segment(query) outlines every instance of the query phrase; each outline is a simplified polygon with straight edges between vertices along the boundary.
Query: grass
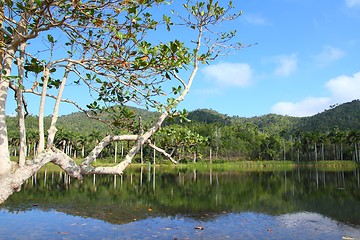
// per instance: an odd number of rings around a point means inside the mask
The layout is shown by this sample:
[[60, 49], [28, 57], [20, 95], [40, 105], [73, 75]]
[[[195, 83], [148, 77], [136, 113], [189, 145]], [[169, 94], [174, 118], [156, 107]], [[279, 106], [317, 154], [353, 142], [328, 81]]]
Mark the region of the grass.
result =
[[326, 161], [321, 161], [304, 163], [300, 163], [299, 166], [303, 166], [309, 168], [317, 168], [320, 170], [329, 170], [333, 171], [340, 170], [353, 170], [359, 167], [359, 166], [356, 162], [348, 160], [324, 160]]
[[296, 165], [289, 161], [244, 161], [222, 162], [215, 162], [214, 163], [204, 162], [192, 163], [184, 164], [180, 164], [179, 167], [185, 167], [183, 168], [202, 170], [207, 170], [212, 169], [216, 171], [275, 171], [290, 170], [295, 169]]
[[[290, 161], [261, 161], [257, 160], [251, 161], [233, 161], [217, 160], [212, 163], [206, 161], [183, 163], [176, 165], [169, 163], [169, 161], [158, 161], [157, 167], [158, 165], [163, 169], [172, 169], [197, 170], [201, 171], [202, 170], [227, 171], [278, 171], [291, 170], [297, 167], [315, 168], [326, 171], [348, 171], [356, 169], [359, 165], [353, 161], [347, 161], [331, 160], [312, 162], [302, 162], [298, 163]], [[102, 159], [99, 159], [95, 162], [93, 162], [93, 166], [114, 166], [115, 164], [113, 158], [106, 158]], [[42, 167], [40, 171], [61, 171], [61, 168], [51, 163], [49, 163]], [[147, 166], [148, 163], [142, 165], [138, 163], [134, 163], [129, 167], [133, 168], [137, 168], [141, 166]], [[81, 163], [82, 159], [74, 159], [78, 164]], [[12, 158], [13, 161], [16, 161], [16, 158]]]

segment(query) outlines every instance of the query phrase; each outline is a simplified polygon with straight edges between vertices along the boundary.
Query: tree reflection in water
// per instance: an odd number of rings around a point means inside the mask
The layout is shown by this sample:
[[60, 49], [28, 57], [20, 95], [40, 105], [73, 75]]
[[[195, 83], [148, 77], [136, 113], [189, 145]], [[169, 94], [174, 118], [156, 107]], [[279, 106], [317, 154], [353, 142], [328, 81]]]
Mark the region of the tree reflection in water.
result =
[[[348, 229], [352, 227], [355, 234], [360, 232], [360, 191], [359, 170], [348, 172], [328, 172], [315, 169], [296, 169], [292, 171], [260, 172], [222, 172], [211, 170], [205, 172], [185, 169], [154, 167], [130, 168], [123, 176], [105, 176], [95, 175], [85, 178], [82, 182], [72, 180], [65, 174], [61, 172], [45, 172], [36, 174], [23, 185], [22, 191], [10, 197], [1, 208], [5, 209], [1, 216], [16, 212], [34, 209], [44, 211], [55, 211], [82, 217], [101, 220], [113, 224], [126, 224], [160, 218], [164, 221], [170, 217], [172, 222], [179, 218], [185, 218], [192, 222], [199, 221], [203, 224], [213, 224], [217, 222], [219, 231], [224, 231], [219, 220], [236, 215], [239, 219], [245, 214], [255, 214], [257, 218], [261, 216], [265, 219], [270, 218], [268, 225], [274, 224], [274, 218], [283, 223], [283, 228], [307, 222], [303, 219], [312, 219], [320, 226], [326, 222], [332, 226], [338, 224], [343, 225]], [[275, 223], [274, 228], [281, 226]]]

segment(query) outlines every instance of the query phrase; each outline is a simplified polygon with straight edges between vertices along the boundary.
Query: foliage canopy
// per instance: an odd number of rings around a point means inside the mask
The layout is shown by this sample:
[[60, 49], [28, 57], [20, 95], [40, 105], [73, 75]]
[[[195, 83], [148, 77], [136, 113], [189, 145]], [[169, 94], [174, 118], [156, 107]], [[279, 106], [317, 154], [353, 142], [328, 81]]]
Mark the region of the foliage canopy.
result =
[[[74, 1], [30, 0], [20, 1], [16, 0], [0, 2], [0, 60], [1, 64], [0, 83], [0, 174], [7, 181], [1, 181], [0, 188], [5, 190], [0, 195], [0, 202], [4, 201], [14, 190], [18, 190], [23, 182], [45, 164], [50, 161], [62, 167], [69, 175], [80, 179], [87, 174], [121, 174], [144, 145], [148, 145], [169, 156], [165, 151], [154, 145], [151, 138], [168, 116], [178, 114], [184, 118], [185, 111], [179, 113], [175, 110], [179, 102], [183, 100], [189, 91], [201, 63], [209, 63], [220, 56], [243, 46], [233, 41], [236, 32], [216, 28], [220, 23], [234, 20], [242, 14], [236, 10], [231, 1], [225, 3], [211, 0], [205, 1], [189, 0], [182, 4], [179, 12], [171, 11], [171, 7], [179, 3], [173, 3], [168, 7], [169, 1], [161, 0], [136, 1], [130, 0], [102, 0]], [[79, 166], [55, 143], [56, 137], [60, 132], [57, 128], [59, 109], [62, 102], [74, 105], [89, 116], [108, 124], [112, 130], [103, 139], [99, 140], [94, 148]], [[26, 94], [39, 96], [38, 131], [38, 142], [34, 159], [25, 162], [27, 147], [26, 115], [28, 115]], [[12, 90], [15, 94], [13, 100], [17, 106], [19, 141], [19, 158], [17, 163], [10, 162], [9, 139], [6, 122], [5, 111]], [[91, 165], [107, 145], [118, 141], [131, 141], [132, 145], [120, 164], [113, 167], [95, 167]], [[138, 132], [132, 132], [130, 119], [134, 117], [134, 112], [125, 108], [129, 104], [136, 104], [150, 108], [157, 109], [160, 114], [151, 126]], [[77, 86], [94, 100], [84, 106], [76, 99], [68, 99], [64, 97], [69, 85]], [[45, 129], [45, 104], [48, 104], [48, 97], [55, 101], [49, 128]], [[174, 39], [174, 32], [191, 30], [191, 35], [183, 39]], [[152, 40], [152, 34], [164, 34], [164, 42]], [[115, 128], [129, 132], [119, 134]], [[106, 112], [106, 119], [101, 114]]]

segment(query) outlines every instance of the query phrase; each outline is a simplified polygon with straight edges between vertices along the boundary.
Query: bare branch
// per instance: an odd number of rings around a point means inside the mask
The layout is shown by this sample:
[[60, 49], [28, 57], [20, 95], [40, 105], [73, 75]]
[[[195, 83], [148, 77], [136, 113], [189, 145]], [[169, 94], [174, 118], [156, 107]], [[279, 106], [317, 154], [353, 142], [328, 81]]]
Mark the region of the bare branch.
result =
[[76, 178], [80, 180], [82, 179], [81, 169], [79, 165], [77, 165], [73, 159], [72, 159], [67, 155], [63, 152], [55, 148], [52, 148], [52, 152], [53, 150], [55, 154], [52, 160], [50, 161], [57, 165], [61, 167], [66, 173], [72, 177]]
[[187, 85], [181, 77], [174, 71], [173, 73], [172, 71], [172, 75], [183, 85], [184, 89]]
[[165, 150], [160, 148], [153, 144], [152, 144], [150, 140], [148, 140], [148, 145], [157, 151], [161, 153], [166, 157], [169, 158], [170, 161], [175, 164], [178, 164], [178, 161], [175, 160], [171, 155], [172, 154], [167, 153]]
[[94, 161], [104, 148], [110, 144], [111, 143], [117, 141], [126, 141], [124, 140], [130, 141], [134, 141], [138, 140], [139, 136], [137, 135], [120, 135], [112, 136], [114, 135], [109, 135], [102, 139], [99, 143], [84, 160], [81, 164], [82, 167], [88, 166]]
[[56, 100], [53, 112], [50, 128], [48, 129], [48, 133], [47, 148], [50, 148], [53, 144], [54, 138], [57, 131], [56, 126], [55, 126], [57, 122], [58, 118], [59, 109], [62, 95], [68, 76], [69, 73], [71, 69], [71, 63], [68, 63], [68, 65], [65, 70], [65, 72], [63, 78], [59, 87], [58, 95], [56, 98]]

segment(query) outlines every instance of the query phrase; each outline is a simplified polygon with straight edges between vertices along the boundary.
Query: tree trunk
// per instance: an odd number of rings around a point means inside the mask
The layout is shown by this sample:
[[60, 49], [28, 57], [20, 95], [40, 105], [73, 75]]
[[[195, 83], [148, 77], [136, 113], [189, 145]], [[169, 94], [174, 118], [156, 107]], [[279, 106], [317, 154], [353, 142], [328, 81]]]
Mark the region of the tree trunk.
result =
[[45, 142], [44, 125], [44, 109], [46, 97], [46, 93], [48, 84], [48, 81], [50, 76], [50, 72], [48, 68], [44, 66], [44, 78], [43, 82], [41, 99], [40, 103], [39, 112], [38, 126], [39, 134], [39, 138], [38, 151], [37, 149], [38, 154], [44, 150], [45, 146]]
[[[156, 151], [154, 147], [153, 152], [153, 164], [156, 165]], [[154, 145], [155, 145], [155, 144], [154, 143]]]
[[27, 152], [26, 137], [25, 118], [23, 102], [23, 92], [22, 87], [23, 83], [24, 71], [23, 64], [24, 66], [24, 54], [26, 46], [26, 43], [22, 43], [20, 46], [20, 56], [18, 60], [18, 64], [19, 86], [17, 86], [16, 95], [17, 109], [16, 109], [18, 116], [19, 138], [19, 147], [20, 145], [19, 154], [19, 163], [20, 167], [25, 165], [26, 154]]
[[[9, 172], [11, 168], [10, 154], [9, 149], [7, 129], [6, 122], [6, 115], [5, 110], [7, 95], [8, 94], [9, 82], [3, 76], [9, 76], [11, 72], [12, 60], [12, 55], [15, 53], [14, 48], [11, 49], [8, 49], [8, 51], [5, 55], [1, 52], [0, 56], [0, 60], [2, 60], [3, 64], [3, 68], [0, 74], [0, 175]], [[2, 25], [2, 19], [0, 19], [0, 25]], [[0, 43], [3, 41], [0, 39]]]
[[30, 156], [31, 152], [31, 146], [30, 142], [27, 146], [27, 151], [26, 155], [27, 157]]
[[297, 161], [299, 164], [300, 158], [300, 150], [298, 148], [297, 153]]
[[81, 151], [83, 159], [85, 156], [85, 145], [83, 142], [82, 146], [82, 150]]
[[344, 160], [343, 157], [343, 145], [341, 142], [340, 147], [340, 160]]
[[117, 160], [117, 152], [118, 144], [119, 143], [115, 142], [115, 146], [114, 155], [114, 161], [116, 164]]
[[63, 140], [62, 143], [62, 150], [65, 154], [66, 150], [66, 140]]
[[60, 85], [54, 108], [51, 124], [50, 129], [49, 127], [48, 131], [47, 148], [50, 148], [53, 144], [54, 139], [57, 131], [56, 125], [58, 118], [58, 114], [61, 100], [62, 96], [65, 86], [70, 70], [71, 64], [68, 64], [65, 71], [62, 81]]
[[140, 161], [142, 165], [143, 163], [143, 146], [141, 146], [140, 153]]
[[121, 144], [121, 157], [125, 156], [124, 155], [124, 146], [122, 142]]
[[215, 158], [217, 161], [218, 157], [219, 147], [217, 145], [216, 149]]
[[283, 153], [283, 160], [286, 161], [286, 144], [284, 140]]

